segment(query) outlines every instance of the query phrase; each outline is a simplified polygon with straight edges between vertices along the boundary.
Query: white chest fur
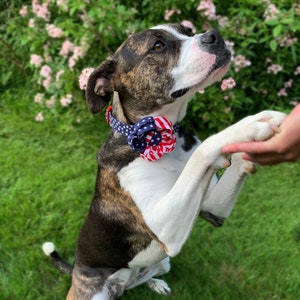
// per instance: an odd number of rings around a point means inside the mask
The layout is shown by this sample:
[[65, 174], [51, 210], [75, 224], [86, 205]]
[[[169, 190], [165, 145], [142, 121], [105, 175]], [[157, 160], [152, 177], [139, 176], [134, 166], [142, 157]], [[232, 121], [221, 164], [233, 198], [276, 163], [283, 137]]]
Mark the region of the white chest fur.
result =
[[177, 138], [176, 148], [173, 152], [164, 156], [160, 159], [153, 162], [149, 162], [141, 158], [136, 159], [123, 169], [119, 171], [118, 176], [122, 187], [131, 194], [131, 196], [140, 210], [145, 220], [149, 218], [154, 218], [155, 216], [151, 215], [153, 206], [170, 191], [185, 166], [187, 161], [190, 157], [200, 142], [187, 152], [182, 149], [182, 144], [183, 142], [181, 138]]

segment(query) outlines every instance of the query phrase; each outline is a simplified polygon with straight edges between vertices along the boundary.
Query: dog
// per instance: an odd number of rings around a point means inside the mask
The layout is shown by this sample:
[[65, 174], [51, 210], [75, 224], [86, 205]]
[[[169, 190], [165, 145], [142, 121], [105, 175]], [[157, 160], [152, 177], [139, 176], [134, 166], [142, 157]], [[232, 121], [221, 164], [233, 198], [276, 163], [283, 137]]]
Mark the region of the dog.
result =
[[[89, 211], [82, 226], [76, 246], [74, 267], [69, 265], [61, 259], [51, 242], [43, 244], [44, 251], [61, 270], [72, 275], [72, 284], [67, 296], [69, 300], [78, 299], [107, 300], [119, 297], [127, 290], [144, 283], [159, 294], [169, 294], [171, 290], [165, 281], [155, 278], [170, 271], [170, 258], [178, 254], [186, 241], [199, 215], [216, 226], [221, 226], [232, 210], [239, 192], [248, 174], [254, 172], [255, 166], [251, 162], [243, 161], [240, 154], [233, 154], [231, 160], [221, 155], [221, 147], [230, 143], [254, 140], [264, 140], [272, 136], [285, 117], [281, 112], [265, 111], [246, 118], [201, 142], [178, 123], [186, 116], [187, 104], [196, 92], [222, 79], [230, 65], [231, 55], [220, 34], [214, 29], [201, 34], [193, 34], [190, 29], [179, 24], [164, 24], [129, 36], [127, 40], [90, 75], [86, 90], [87, 105], [92, 113], [98, 113], [112, 101], [112, 107], [108, 108], [106, 114], [107, 120], [112, 129], [99, 152], [95, 192]], [[217, 170], [226, 167], [225, 172], [219, 180], [216, 175]]]

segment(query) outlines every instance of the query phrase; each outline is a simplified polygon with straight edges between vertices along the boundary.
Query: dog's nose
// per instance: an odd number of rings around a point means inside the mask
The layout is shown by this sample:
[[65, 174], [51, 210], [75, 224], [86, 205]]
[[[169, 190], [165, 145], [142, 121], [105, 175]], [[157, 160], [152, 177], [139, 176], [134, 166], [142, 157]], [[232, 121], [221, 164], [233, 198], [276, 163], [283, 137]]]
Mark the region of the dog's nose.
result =
[[223, 40], [218, 31], [213, 29], [201, 35], [200, 42], [205, 45], [215, 45], [219, 43], [219, 42], [223, 42]]
[[209, 31], [200, 35], [199, 34], [199, 38], [198, 42], [201, 50], [217, 55], [219, 59], [223, 60], [227, 62], [230, 60], [231, 54], [224, 41], [222, 37], [218, 31], [214, 29], [213, 29]]

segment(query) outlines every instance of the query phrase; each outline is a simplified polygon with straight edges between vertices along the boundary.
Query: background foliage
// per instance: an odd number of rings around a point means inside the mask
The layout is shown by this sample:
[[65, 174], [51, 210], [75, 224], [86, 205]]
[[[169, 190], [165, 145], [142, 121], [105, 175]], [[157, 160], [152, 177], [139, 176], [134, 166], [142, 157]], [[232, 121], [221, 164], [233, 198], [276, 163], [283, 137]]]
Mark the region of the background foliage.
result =
[[[222, 34], [232, 51], [233, 57], [232, 67], [227, 76], [233, 77], [236, 83], [235, 88], [222, 91], [219, 84], [196, 95], [190, 106], [189, 123], [197, 130], [215, 131], [223, 128], [237, 119], [264, 109], [277, 109], [289, 111], [300, 99], [300, 69], [298, 62], [300, 50], [297, 46], [300, 26], [300, 7], [297, 1], [265, 1], [252, 0], [231, 2], [203, 0], [183, 2], [178, 0], [156, 1], [121, 0], [117, 1], [81, 1], [73, 0], [21, 1], [1, 1], [0, 30], [1, 57], [0, 63], [2, 71], [0, 76], [1, 94], [10, 93], [18, 86], [22, 86], [24, 93], [31, 95], [32, 103], [28, 103], [32, 112], [38, 121], [67, 114], [76, 122], [80, 122], [80, 118], [85, 110], [82, 91], [78, 87], [78, 76], [85, 67], [95, 67], [120, 45], [130, 33], [139, 31], [161, 23], [191, 21], [199, 33], [211, 27], [217, 28]], [[40, 57], [41, 62], [37, 63], [32, 55]], [[52, 26], [52, 31], [47, 27]]]
[[[132, 0], [116, 1], [53, 0], [49, 1], [1, 0], [0, 8], [0, 180], [0, 299], [14, 300], [63, 299], [70, 285], [70, 278], [55, 269], [41, 251], [41, 244], [47, 240], [52, 240], [63, 257], [72, 263], [76, 238], [93, 193], [96, 170], [96, 154], [109, 129], [105, 124], [104, 115], [92, 116], [87, 112], [83, 91], [79, 89], [78, 78], [84, 68], [95, 67], [132, 32], [139, 31], [160, 23], [191, 21], [200, 33], [211, 26], [218, 28], [234, 52], [234, 61], [227, 77], [233, 77], [236, 82], [235, 88], [222, 90], [219, 83], [196, 95], [189, 108], [189, 125], [204, 136], [223, 127], [244, 116], [267, 108], [275, 108], [288, 111], [299, 101], [299, 6], [296, 1], [261, 1], [257, 0], [215, 1], [215, 12], [210, 1], [200, 1], [209, 10], [199, 11], [199, 0], [181, 1]], [[165, 276], [173, 291], [170, 299], [198, 300], [229, 299], [235, 300], [300, 299], [300, 271], [299, 267], [300, 225], [299, 221], [300, 165], [296, 163], [269, 168], [260, 168], [255, 176], [249, 178], [232, 215], [218, 231], [202, 220], [198, 221], [189, 240], [178, 257], [172, 260], [172, 271]], [[142, 286], [125, 294], [124, 299], [164, 299]], [[66, 39], [73, 45], [64, 56], [60, 54]], [[43, 60], [37, 67], [37, 56], [33, 59], [34, 53]]]

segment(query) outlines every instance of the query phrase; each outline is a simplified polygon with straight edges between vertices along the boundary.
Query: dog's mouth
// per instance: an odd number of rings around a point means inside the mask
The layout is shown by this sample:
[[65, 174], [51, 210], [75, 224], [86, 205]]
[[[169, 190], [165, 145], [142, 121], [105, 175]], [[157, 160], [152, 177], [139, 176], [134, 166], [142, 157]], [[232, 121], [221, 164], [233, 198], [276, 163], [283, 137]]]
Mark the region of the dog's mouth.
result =
[[228, 63], [223, 66], [218, 68], [214, 68], [209, 74], [207, 78], [205, 79], [194, 88], [200, 89], [203, 89], [211, 85], [216, 82], [221, 81], [222, 79], [229, 69], [230, 65], [229, 61]]
[[184, 42], [182, 48], [182, 53], [178, 65], [172, 73], [175, 82], [171, 96], [173, 98], [178, 98], [196, 91], [207, 87], [218, 81], [220, 81], [226, 73], [228, 71], [231, 59], [231, 54], [223, 39], [217, 31], [213, 30], [204, 34], [198, 35]]
[[176, 92], [172, 92], [171, 97], [174, 98], [178, 98], [183, 96], [190, 91], [195, 92], [203, 89], [215, 83], [216, 82], [221, 81], [229, 69], [230, 65], [230, 62], [227, 62], [227, 63], [220, 67], [214, 68], [210, 71], [206, 78], [202, 80], [198, 83], [185, 87], [175, 91]]

